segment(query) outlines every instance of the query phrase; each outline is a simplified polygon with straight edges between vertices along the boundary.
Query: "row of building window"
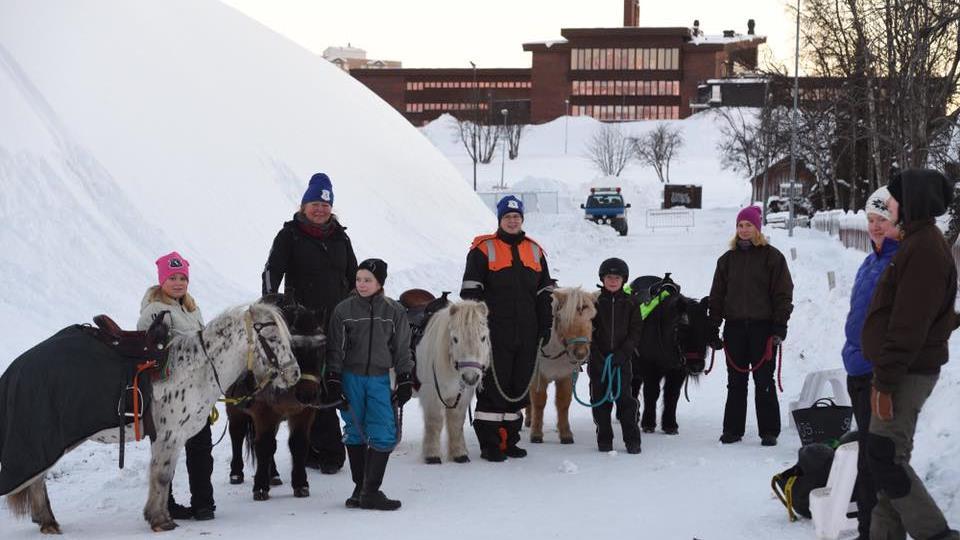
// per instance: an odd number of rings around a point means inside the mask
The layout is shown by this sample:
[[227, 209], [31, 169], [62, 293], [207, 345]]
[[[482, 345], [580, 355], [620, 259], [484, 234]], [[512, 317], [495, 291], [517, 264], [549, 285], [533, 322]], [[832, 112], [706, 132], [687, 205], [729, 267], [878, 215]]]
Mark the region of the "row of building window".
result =
[[571, 70], [679, 70], [679, 48], [633, 48], [625, 49], [595, 48], [593, 49], [571, 49]]
[[484, 102], [476, 103], [451, 102], [447, 103], [406, 103], [406, 112], [411, 113], [418, 113], [426, 111], [454, 111], [473, 110], [479, 106], [480, 111], [489, 109], [489, 104]]
[[612, 121], [621, 120], [625, 121], [634, 120], [665, 119], [679, 119], [679, 106], [638, 106], [628, 105], [624, 106], [618, 105], [576, 105], [571, 107], [572, 116], [589, 116], [601, 120], [608, 120]]
[[[426, 89], [470, 89], [475, 87], [473, 81], [429, 81], [421, 82], [406, 82], [406, 91], [420, 91]], [[483, 88], [531, 88], [531, 81], [476, 81], [476, 87]]]
[[617, 80], [615, 81], [572, 81], [572, 95], [605, 95], [628, 96], [680, 96], [680, 81], [638, 81], [634, 80], [626, 81]]

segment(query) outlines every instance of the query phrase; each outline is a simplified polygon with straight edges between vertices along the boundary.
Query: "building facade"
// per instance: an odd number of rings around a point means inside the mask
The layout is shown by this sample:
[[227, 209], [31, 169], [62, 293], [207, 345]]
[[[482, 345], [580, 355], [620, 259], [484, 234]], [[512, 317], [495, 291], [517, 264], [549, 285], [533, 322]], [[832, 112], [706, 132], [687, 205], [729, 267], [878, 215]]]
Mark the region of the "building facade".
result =
[[335, 65], [341, 69], [348, 72], [355, 69], [371, 69], [402, 68], [402, 63], [398, 61], [386, 60], [368, 59], [365, 50], [348, 44], [346, 47], [329, 47], [324, 50], [322, 57]]
[[706, 80], [733, 76], [756, 68], [758, 48], [767, 38], [755, 35], [753, 21], [749, 21], [746, 35], [728, 30], [717, 36], [703, 35], [696, 20], [692, 28], [639, 27], [637, 0], [624, 0], [624, 28], [567, 28], [561, 30], [562, 39], [522, 44], [523, 49], [532, 54], [531, 67], [520, 69], [353, 69], [350, 73], [418, 126], [446, 112], [461, 118], [500, 122], [499, 110], [525, 111], [528, 123], [543, 123], [565, 115], [590, 116], [605, 121], [684, 118], [695, 112], [699, 85]]

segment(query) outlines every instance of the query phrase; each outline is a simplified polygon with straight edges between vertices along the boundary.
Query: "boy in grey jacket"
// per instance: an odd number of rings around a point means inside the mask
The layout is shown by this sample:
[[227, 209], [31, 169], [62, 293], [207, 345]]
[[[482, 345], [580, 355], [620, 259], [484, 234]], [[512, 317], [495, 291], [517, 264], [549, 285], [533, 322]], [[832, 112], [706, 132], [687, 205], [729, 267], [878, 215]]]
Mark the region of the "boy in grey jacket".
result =
[[[404, 308], [383, 293], [383, 284], [386, 278], [387, 264], [379, 259], [367, 259], [359, 264], [356, 276], [356, 292], [336, 306], [330, 320], [327, 355], [327, 394], [329, 398], [342, 400], [341, 413], [345, 423], [345, 441], [355, 487], [351, 497], [346, 500], [346, 507], [354, 508], [394, 510], [400, 507], [400, 501], [389, 499], [379, 490], [389, 456], [397, 442], [397, 425], [396, 410], [411, 398], [413, 362], [410, 351], [410, 329]], [[392, 391], [389, 374], [391, 367], [396, 371], [397, 389]]]

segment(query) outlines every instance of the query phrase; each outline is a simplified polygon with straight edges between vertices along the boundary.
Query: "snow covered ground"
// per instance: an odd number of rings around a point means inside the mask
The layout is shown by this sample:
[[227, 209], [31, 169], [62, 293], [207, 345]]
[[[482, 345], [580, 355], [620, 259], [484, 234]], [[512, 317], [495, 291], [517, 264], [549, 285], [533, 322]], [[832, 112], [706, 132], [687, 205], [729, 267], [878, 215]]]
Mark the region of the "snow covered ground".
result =
[[[191, 288], [209, 316], [257, 295], [259, 272], [273, 234], [295, 206], [309, 174], [320, 168], [335, 172], [337, 203], [360, 256], [382, 255], [391, 265], [388, 294], [411, 287], [458, 291], [469, 236], [493, 230], [496, 222], [470, 191], [471, 167], [443, 118], [421, 130], [426, 139], [361, 86], [283, 38], [215, 2], [148, 4], [104, 0], [88, 4], [0, 0], [0, 274], [0, 367], [66, 324], [106, 311], [132, 326], [142, 290], [154, 279], [153, 258], [176, 248], [196, 264]], [[570, 417], [577, 444], [560, 446], [548, 408], [545, 444], [525, 444], [530, 457], [497, 465], [481, 461], [474, 436], [466, 436], [473, 463], [427, 466], [418, 457], [422, 424], [416, 399], [405, 408], [404, 437], [388, 469], [383, 491], [405, 503], [398, 513], [377, 513], [343, 508], [352, 486], [347, 470], [329, 477], [310, 471], [312, 497], [295, 500], [288, 485], [273, 489], [271, 502], [253, 502], [249, 485], [228, 485], [229, 444], [215, 447], [216, 521], [184, 523], [166, 538], [192, 538], [199, 535], [239, 539], [315, 535], [357, 538], [583, 538], [614, 535], [669, 540], [812, 539], [811, 522], [790, 523], [769, 488], [770, 476], [795, 462], [799, 438], [786, 426], [777, 448], [760, 447], [751, 404], [745, 441], [728, 447], [718, 444], [726, 381], [722, 366], [690, 390], [691, 403], [680, 402], [680, 436], [644, 435], [642, 455], [596, 452], [590, 411], [575, 404]], [[630, 166], [620, 180], [632, 205], [628, 237], [584, 221], [577, 207], [590, 184], [602, 182], [583, 155], [597, 122], [586, 118], [562, 119], [530, 129], [521, 145], [521, 158], [506, 163], [507, 184], [514, 188], [553, 186], [562, 201], [559, 214], [528, 214], [525, 229], [545, 246], [553, 273], [563, 285], [595, 286], [597, 265], [608, 256], [623, 257], [635, 275], [671, 272], [688, 296], [707, 295], [716, 260], [732, 234], [734, 215], [750, 192], [742, 180], [718, 167], [716, 118], [702, 114], [677, 123], [688, 140], [672, 170], [673, 182], [703, 184], [706, 210], [695, 211], [695, 228], [651, 232], [643, 227], [643, 208], [656, 205], [659, 186], [651, 170]], [[796, 398], [807, 372], [841, 366], [842, 329], [854, 273], [863, 256], [821, 233], [801, 229], [793, 239], [775, 229], [771, 241], [787, 254], [794, 248], [795, 309], [785, 347], [782, 405]], [[72, 538], [139, 538], [148, 532], [142, 516], [149, 452], [146, 444], [128, 445], [126, 469], [116, 469], [117, 448], [87, 442], [53, 467], [49, 484], [53, 510]], [[960, 361], [947, 366], [921, 420], [912, 461], [955, 528], [960, 524], [960, 503], [953, 494], [960, 483]], [[0, 538], [36, 538], [37, 527], [0, 509]], [[481, 191], [499, 182], [499, 159], [479, 169]], [[190, 198], [185, 208], [164, 201], [159, 183]], [[182, 461], [174, 484], [179, 500], [188, 498]], [[282, 475], [289, 482], [289, 456], [282, 443], [277, 456]], [[632, 134], [653, 127], [649, 122], [623, 125]], [[837, 288], [828, 291], [826, 272], [837, 272]], [[189, 91], [166, 95], [189, 81]]]

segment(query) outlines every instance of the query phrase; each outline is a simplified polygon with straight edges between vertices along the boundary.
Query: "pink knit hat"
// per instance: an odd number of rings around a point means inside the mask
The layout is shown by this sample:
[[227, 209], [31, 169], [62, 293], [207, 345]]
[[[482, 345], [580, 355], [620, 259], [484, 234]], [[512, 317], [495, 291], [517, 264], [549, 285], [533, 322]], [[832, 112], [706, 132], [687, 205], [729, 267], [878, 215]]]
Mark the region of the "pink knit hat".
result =
[[738, 214], [736, 219], [736, 223], [743, 221], [747, 221], [754, 225], [758, 232], [761, 228], [762, 224], [762, 212], [760, 208], [755, 206], [749, 206], [742, 209]]
[[177, 273], [182, 274], [189, 280], [189, 262], [175, 251], [162, 256], [156, 260], [159, 284], [161, 285], [172, 275]]

